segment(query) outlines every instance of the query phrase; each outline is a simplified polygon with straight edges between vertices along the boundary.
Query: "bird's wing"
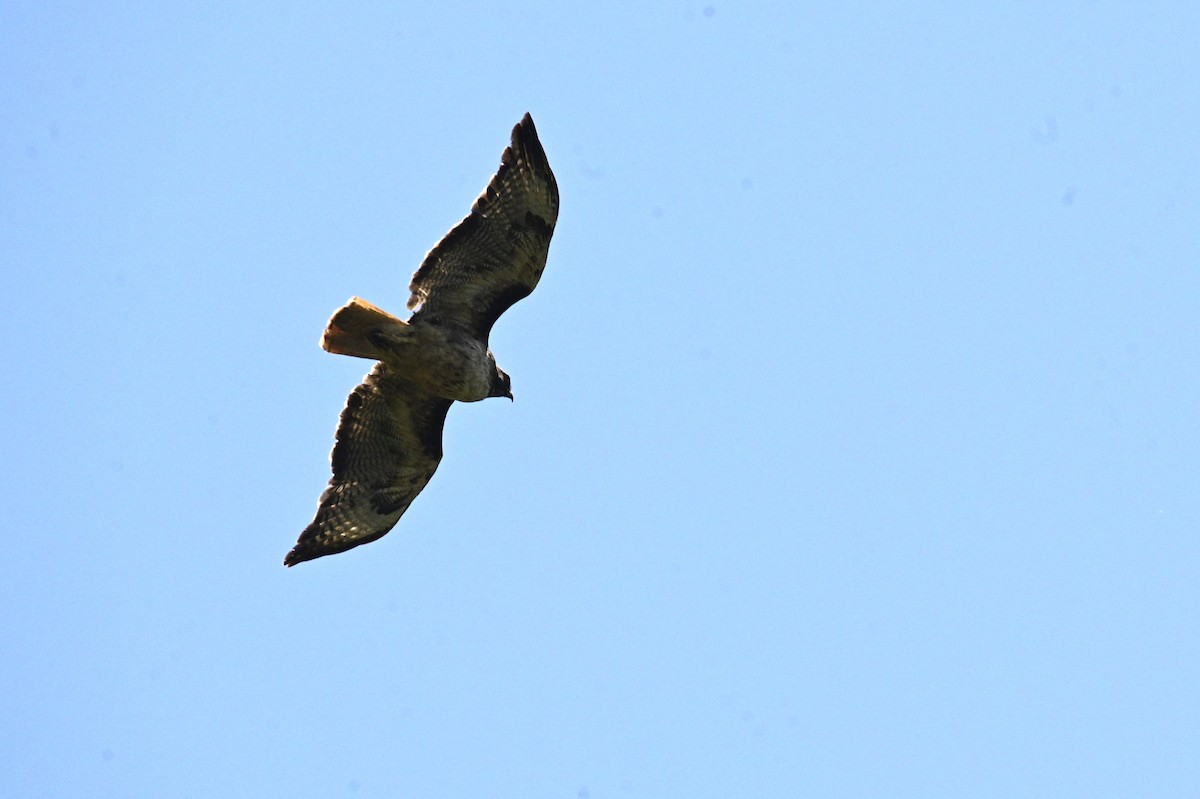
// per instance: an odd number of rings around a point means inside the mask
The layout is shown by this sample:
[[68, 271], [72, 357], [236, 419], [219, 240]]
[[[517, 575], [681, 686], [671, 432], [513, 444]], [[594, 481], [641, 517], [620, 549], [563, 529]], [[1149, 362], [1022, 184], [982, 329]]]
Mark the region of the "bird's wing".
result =
[[452, 401], [423, 394], [401, 379], [388, 366], [379, 362], [349, 397], [340, 418], [331, 458], [333, 476], [321, 497], [314, 521], [301, 533], [298, 542], [284, 560], [287, 566], [349, 549], [376, 540], [391, 529], [433, 475], [442, 457], [442, 434], [445, 418]]
[[501, 166], [467, 216], [431, 250], [411, 280], [408, 307], [415, 312], [413, 318], [459, 327], [485, 343], [495, 320], [514, 303], [531, 293], [541, 277], [558, 213], [559, 198], [557, 185], [531, 118], [528, 113], [513, 129], [511, 146], [504, 150]]

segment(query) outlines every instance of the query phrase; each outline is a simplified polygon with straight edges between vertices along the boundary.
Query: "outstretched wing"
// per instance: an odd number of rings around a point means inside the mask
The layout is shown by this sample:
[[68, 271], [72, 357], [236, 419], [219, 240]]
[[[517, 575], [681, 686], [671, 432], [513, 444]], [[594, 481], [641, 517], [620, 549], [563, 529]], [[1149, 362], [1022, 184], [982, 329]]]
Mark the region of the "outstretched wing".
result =
[[408, 308], [415, 311], [413, 320], [423, 319], [461, 328], [485, 343], [496, 319], [513, 304], [531, 293], [541, 277], [558, 213], [559, 197], [556, 183], [529, 113], [513, 128], [511, 145], [504, 152], [499, 170], [472, 207], [472, 211], [432, 249], [412, 278]]
[[376, 540], [389, 531], [428, 482], [442, 458], [442, 434], [445, 418], [452, 401], [422, 394], [380, 362], [350, 395], [340, 418], [331, 459], [333, 476], [321, 497], [314, 521], [305, 529], [284, 562], [287, 566], [349, 549]]

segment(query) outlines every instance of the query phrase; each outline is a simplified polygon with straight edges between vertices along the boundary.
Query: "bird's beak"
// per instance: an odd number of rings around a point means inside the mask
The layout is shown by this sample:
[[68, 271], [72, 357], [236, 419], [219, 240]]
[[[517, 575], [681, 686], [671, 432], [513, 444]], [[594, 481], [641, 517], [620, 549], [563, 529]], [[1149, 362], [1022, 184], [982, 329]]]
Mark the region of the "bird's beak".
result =
[[514, 397], [511, 391], [510, 391], [503, 396], [505, 396], [511, 400], [509, 401], [514, 401]]

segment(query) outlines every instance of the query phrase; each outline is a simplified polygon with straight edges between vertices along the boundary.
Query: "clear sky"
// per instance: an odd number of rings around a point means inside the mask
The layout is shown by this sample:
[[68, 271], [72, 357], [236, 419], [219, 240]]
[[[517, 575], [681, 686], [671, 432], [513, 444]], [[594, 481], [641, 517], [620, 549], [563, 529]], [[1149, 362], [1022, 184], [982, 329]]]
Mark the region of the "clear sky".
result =
[[[673, 3], [5, 3], [0, 10], [0, 335], [5, 556], [0, 561], [0, 795], [16, 797], [906, 797], [1195, 797], [1200, 769], [1200, 5], [1180, 2]], [[353, 294], [402, 313], [410, 275], [428, 249], [469, 210], [523, 112], [532, 112], [561, 189], [561, 214], [541, 286], [500, 320], [491, 341], [517, 397], [451, 408], [441, 470], [390, 535], [366, 547], [285, 570], [282, 563], [324, 488], [337, 413], [369, 363], [322, 353], [317, 343], [328, 315]]]

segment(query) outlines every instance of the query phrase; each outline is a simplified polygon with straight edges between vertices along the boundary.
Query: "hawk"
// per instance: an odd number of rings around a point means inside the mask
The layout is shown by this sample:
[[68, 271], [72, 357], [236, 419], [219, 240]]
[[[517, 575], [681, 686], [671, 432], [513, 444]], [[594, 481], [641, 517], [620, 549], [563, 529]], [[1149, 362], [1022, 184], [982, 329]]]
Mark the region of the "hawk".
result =
[[510, 376], [498, 367], [488, 344], [490, 330], [503, 312], [533, 291], [543, 272], [558, 212], [559, 197], [556, 181], [529, 113], [514, 128], [499, 168], [466, 217], [429, 252], [410, 280], [409, 319], [404, 321], [355, 296], [334, 314], [320, 342], [325, 351], [378, 361], [361, 384], [352, 391], [341, 414], [331, 458], [332, 478], [320, 498], [317, 513], [284, 560], [286, 566], [344, 551], [375, 540], [389, 532], [435, 473], [443, 454], [442, 435], [446, 415], [453, 401], [472, 402], [491, 397], [512, 397]]

